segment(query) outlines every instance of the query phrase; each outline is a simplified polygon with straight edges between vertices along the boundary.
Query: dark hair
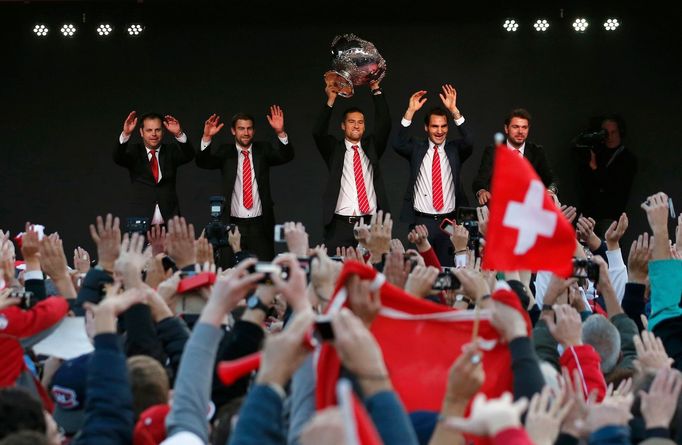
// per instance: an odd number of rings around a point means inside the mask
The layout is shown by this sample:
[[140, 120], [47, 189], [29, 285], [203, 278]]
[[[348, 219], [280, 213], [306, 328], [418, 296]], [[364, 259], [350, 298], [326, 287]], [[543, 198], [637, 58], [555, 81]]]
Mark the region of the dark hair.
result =
[[16, 432], [9, 435], [0, 441], [0, 445], [48, 445], [47, 437], [45, 433], [40, 433], [36, 431], [22, 430], [23, 431]]
[[347, 117], [348, 114], [353, 113], [362, 113], [364, 118], [364, 114], [363, 110], [358, 107], [353, 106], [355, 107], [350, 107], [344, 110], [343, 115], [343, 121], [345, 121]]
[[238, 120], [247, 120], [251, 121], [253, 126], [255, 121], [253, 117], [249, 114], [240, 112], [233, 115], [231, 122], [231, 126], [233, 129], [236, 128], [236, 124]]
[[46, 425], [41, 402], [30, 394], [26, 389], [13, 387], [0, 389], [0, 439], [13, 433], [23, 430], [30, 430], [45, 434], [46, 432]]
[[164, 118], [160, 113], [152, 112], [142, 114], [139, 118], [139, 128], [143, 128], [145, 120], [160, 120], [162, 124], [164, 122]]
[[518, 109], [513, 109], [508, 115], [504, 122], [505, 126], [508, 126], [512, 119], [515, 118], [519, 118], [527, 120], [529, 125], [530, 125], [531, 121], [531, 116], [529, 112], [525, 109], [521, 108], [516, 108]]
[[430, 122], [430, 119], [432, 115], [440, 116], [444, 116], [447, 120], [447, 118], [449, 114], [444, 108], [438, 106], [430, 109], [426, 114], [424, 118], [424, 123], [428, 126]]
[[624, 120], [621, 115], [615, 114], [609, 114], [602, 116], [601, 121], [599, 126], [601, 126], [604, 122], [611, 121], [616, 123], [620, 137], [624, 138], [626, 134], [626, 124]]

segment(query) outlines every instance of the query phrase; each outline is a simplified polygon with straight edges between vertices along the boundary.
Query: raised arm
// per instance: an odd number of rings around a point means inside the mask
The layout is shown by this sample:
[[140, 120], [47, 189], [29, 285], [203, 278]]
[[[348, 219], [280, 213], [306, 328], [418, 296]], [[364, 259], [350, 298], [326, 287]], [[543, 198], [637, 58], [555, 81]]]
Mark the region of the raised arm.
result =
[[122, 132], [114, 149], [113, 156], [114, 162], [118, 165], [126, 167], [130, 166], [133, 161], [132, 155], [128, 151], [128, 142], [138, 122], [136, 111], [131, 111], [124, 121]]
[[408, 129], [413, 119], [415, 113], [422, 108], [425, 103], [428, 99], [425, 96], [427, 92], [425, 90], [421, 90], [414, 93], [410, 98], [399, 129], [394, 135], [391, 141], [391, 144], [394, 150], [402, 157], [409, 158], [411, 152], [410, 141], [408, 133]]
[[313, 129], [313, 136], [317, 148], [327, 163], [329, 160], [336, 141], [334, 137], [328, 133], [329, 125], [331, 118], [333, 107], [338, 93], [335, 87], [329, 85], [324, 89], [327, 96], [327, 101], [323, 106], [315, 122]]
[[372, 92], [372, 98], [375, 112], [374, 121], [375, 122], [374, 135], [376, 142], [376, 148], [378, 157], [381, 158], [385, 152], [391, 128], [391, 121], [389, 108], [384, 94], [378, 83], [370, 83], [370, 88]]
[[224, 150], [216, 144], [212, 144], [212, 138], [223, 128], [224, 124], [220, 122], [220, 117], [214, 113], [205, 121], [203, 134], [199, 149], [196, 154], [196, 163], [198, 167], [208, 169], [216, 169], [221, 168], [224, 162], [225, 156]]

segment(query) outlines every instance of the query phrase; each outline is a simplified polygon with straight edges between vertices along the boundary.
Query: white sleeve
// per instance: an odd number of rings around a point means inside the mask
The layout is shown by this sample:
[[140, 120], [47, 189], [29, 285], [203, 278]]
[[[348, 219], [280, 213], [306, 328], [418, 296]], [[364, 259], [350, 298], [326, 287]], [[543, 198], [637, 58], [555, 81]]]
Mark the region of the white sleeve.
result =
[[404, 118], [402, 118], [401, 123], [403, 126], [404, 127], [408, 127], [410, 126], [412, 121], [408, 120]]
[[624, 262], [620, 248], [618, 249], [606, 252], [609, 266], [608, 273], [616, 295], [619, 305], [621, 303], [624, 296], [625, 287], [627, 283], [627, 268]]
[[183, 132], [180, 136], [175, 138], [178, 142], [182, 143], [186, 143], [187, 141], [187, 137], [186, 133]]
[[540, 271], [536, 273], [535, 284], [535, 296], [536, 302], [539, 308], [542, 308], [545, 294], [549, 284], [552, 276], [551, 272], [544, 271]]
[[283, 145], [287, 145], [288, 143], [288, 135], [285, 137], [279, 137], [278, 135], [278, 138]]
[[202, 137], [200, 145], [200, 150], [203, 151], [211, 144], [211, 141], [205, 142]]
[[457, 126], [458, 126], [462, 125], [465, 121], [465, 119], [463, 115], [458, 119], [455, 119], [454, 121], [456, 125]]
[[130, 137], [130, 135], [125, 135], [124, 131], [123, 133], [122, 131], [119, 137], [119, 143], [122, 144], [123, 144], [129, 141]]

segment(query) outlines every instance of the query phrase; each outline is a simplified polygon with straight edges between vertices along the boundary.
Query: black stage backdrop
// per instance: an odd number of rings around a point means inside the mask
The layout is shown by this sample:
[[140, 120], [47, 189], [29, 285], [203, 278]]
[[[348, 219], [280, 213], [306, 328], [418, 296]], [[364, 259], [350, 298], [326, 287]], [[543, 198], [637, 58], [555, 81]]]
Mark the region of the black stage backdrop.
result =
[[[368, 3], [359, 9], [338, 5], [332, 13], [325, 3], [314, 9], [259, 0], [245, 4], [198, 2], [143, 2], [101, 3], [49, 2], [0, 4], [1, 77], [0, 162], [0, 227], [18, 232], [26, 219], [61, 233], [68, 251], [77, 245], [94, 249], [86, 228], [98, 214], [109, 212], [126, 217], [129, 178], [126, 170], [113, 164], [111, 153], [126, 115], [132, 110], [165, 112], [178, 118], [191, 141], [198, 147], [205, 119], [214, 111], [229, 121], [230, 115], [242, 110], [255, 114], [257, 138], [275, 139], [265, 117], [270, 104], [279, 104], [285, 110], [285, 126], [297, 153], [294, 162], [271, 170], [277, 221], [304, 221], [313, 243], [321, 241], [321, 195], [328, 174], [311, 138], [311, 126], [325, 98], [322, 75], [329, 67], [329, 45], [335, 34], [352, 32], [374, 43], [388, 62], [388, 72], [383, 84], [396, 128], [412, 91], [429, 90], [427, 107], [440, 102], [436, 93], [442, 83], [452, 83], [458, 89], [458, 104], [475, 134], [475, 153], [464, 167], [465, 187], [471, 199], [471, 182], [478, 168], [483, 146], [489, 144], [510, 108], [526, 107], [533, 116], [530, 139], [544, 145], [560, 180], [560, 198], [567, 204], [577, 200], [570, 140], [586, 126], [589, 116], [618, 111], [628, 122], [627, 144], [639, 156], [639, 168], [630, 202], [631, 234], [646, 227], [645, 215], [637, 206], [647, 195], [663, 189], [671, 194], [682, 210], [679, 143], [682, 133], [680, 122], [681, 77], [674, 67], [680, 41], [674, 17], [619, 8], [565, 9], [562, 21], [558, 7], [536, 11], [553, 21], [548, 33], [540, 36], [531, 30], [532, 6], [517, 15], [523, 26], [514, 36], [503, 32], [500, 25], [507, 13], [504, 8], [402, 2]], [[220, 194], [219, 171], [200, 170], [192, 162], [179, 171], [178, 190], [182, 213], [199, 228], [209, 220], [209, 195]], [[408, 164], [389, 149], [381, 162], [393, 213], [398, 214], [407, 182]], [[339, 99], [333, 122], [340, 122], [340, 111], [348, 104], [372, 110], [367, 87], [360, 87], [352, 100]], [[587, 33], [579, 36], [569, 28], [573, 18], [582, 12], [593, 20]], [[108, 40], [98, 39], [93, 28], [102, 19], [114, 23], [116, 33]], [[617, 33], [607, 34], [601, 25], [608, 12], [614, 12], [624, 23]], [[58, 36], [58, 26], [69, 19], [82, 26], [74, 39]], [[137, 19], [147, 26], [142, 36], [132, 39], [124, 35], [125, 24]], [[42, 41], [30, 32], [38, 20], [51, 24], [51, 35]], [[423, 135], [422, 111], [412, 130]], [[231, 136], [227, 125], [215, 140], [223, 142]], [[398, 225], [396, 235], [405, 238], [406, 225]], [[368, 129], [372, 129], [372, 114], [367, 112]]]

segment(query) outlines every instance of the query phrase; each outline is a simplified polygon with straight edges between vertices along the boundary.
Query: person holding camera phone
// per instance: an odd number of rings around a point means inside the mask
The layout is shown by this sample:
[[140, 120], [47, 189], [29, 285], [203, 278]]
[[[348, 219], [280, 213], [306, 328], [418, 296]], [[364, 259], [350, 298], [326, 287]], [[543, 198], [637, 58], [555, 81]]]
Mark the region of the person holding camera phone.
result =
[[[401, 220], [410, 224], [410, 229], [418, 225], [426, 225], [430, 241], [442, 266], [454, 266], [450, 237], [441, 228], [442, 220], [454, 218], [456, 207], [467, 206], [467, 200], [462, 185], [461, 171], [462, 165], [473, 153], [473, 142], [464, 118], [457, 106], [457, 92], [451, 84], [442, 85], [442, 93], [439, 94], [443, 107], [435, 107], [428, 111], [424, 120], [424, 129], [427, 134], [427, 140], [414, 140], [407, 134], [415, 113], [420, 110], [428, 99], [424, 90], [418, 91], [411, 96], [400, 126], [391, 142], [393, 149], [410, 162], [410, 177], [401, 212]], [[447, 140], [450, 118], [454, 119], [454, 123], [461, 139]]]
[[205, 122], [203, 135], [200, 148], [196, 155], [197, 166], [206, 169], [221, 169], [224, 195], [229, 201], [229, 223], [237, 225], [241, 237], [241, 248], [253, 253], [261, 260], [271, 260], [274, 255], [273, 229], [274, 225], [274, 204], [272, 200], [270, 188], [270, 168], [290, 162], [294, 157], [294, 149], [284, 129], [284, 112], [278, 105], [272, 105], [267, 120], [279, 139], [276, 146], [268, 142], [254, 140], [255, 131], [254, 124], [255, 120], [250, 114], [240, 113], [233, 116], [231, 122], [231, 131], [235, 142], [220, 145], [213, 143], [213, 137], [225, 126], [220, 121], [220, 116], [213, 114]]
[[[522, 107], [511, 111], [505, 120], [504, 129], [506, 136], [506, 141], [504, 145], [529, 161], [549, 192], [555, 197], [558, 191], [557, 186], [557, 179], [550, 166], [543, 147], [527, 140], [531, 124], [531, 114]], [[479, 205], [486, 205], [491, 197], [490, 191], [495, 147], [491, 145], [484, 149], [478, 173], [472, 184], [472, 188]]]
[[[177, 168], [189, 162], [194, 158], [194, 150], [178, 120], [169, 115], [164, 116], [154, 113], [147, 113], [139, 117], [133, 110], [124, 121], [123, 129], [113, 153], [115, 163], [129, 170], [132, 189], [130, 208], [131, 216], [150, 217], [151, 224], [163, 224], [172, 216], [181, 214], [176, 189]], [[142, 143], [129, 144], [129, 142], [134, 130], [138, 125]], [[164, 128], [175, 137], [176, 144], [163, 144]]]
[[378, 82], [373, 82], [370, 86], [375, 113], [375, 126], [373, 134], [365, 134], [365, 114], [360, 108], [354, 107], [347, 108], [344, 112], [341, 127], [344, 133], [344, 139], [340, 140], [328, 133], [329, 125], [338, 92], [333, 85], [327, 85], [325, 91], [327, 98], [313, 128], [313, 136], [318, 150], [324, 159], [329, 175], [323, 196], [324, 243], [331, 253], [338, 247], [349, 247], [357, 244], [353, 231], [354, 226], [365, 217], [368, 222], [370, 216], [380, 210], [388, 211], [388, 198], [385, 191], [380, 166], [380, 161], [385, 151], [391, 126], [390, 116], [387, 102]]

